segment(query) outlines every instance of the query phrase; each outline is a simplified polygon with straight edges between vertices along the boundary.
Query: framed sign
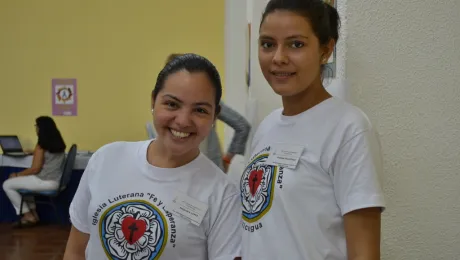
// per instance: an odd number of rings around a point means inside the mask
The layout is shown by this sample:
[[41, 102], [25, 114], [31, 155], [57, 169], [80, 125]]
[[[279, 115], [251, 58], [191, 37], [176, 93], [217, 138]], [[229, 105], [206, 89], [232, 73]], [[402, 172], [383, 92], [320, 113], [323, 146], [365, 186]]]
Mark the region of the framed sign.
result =
[[77, 116], [77, 79], [52, 79], [52, 115], [57, 116]]

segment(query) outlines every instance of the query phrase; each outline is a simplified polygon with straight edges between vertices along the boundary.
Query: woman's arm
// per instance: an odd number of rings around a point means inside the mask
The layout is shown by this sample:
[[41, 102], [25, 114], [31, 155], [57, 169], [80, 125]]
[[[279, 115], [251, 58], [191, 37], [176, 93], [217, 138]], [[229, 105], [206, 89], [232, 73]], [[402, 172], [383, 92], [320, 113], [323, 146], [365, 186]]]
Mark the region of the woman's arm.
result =
[[381, 208], [368, 208], [366, 209], [362, 209], [350, 212], [344, 216], [344, 226], [346, 235], [348, 258], [350, 260], [380, 260], [381, 215]]
[[247, 141], [250, 133], [251, 127], [248, 121], [244, 117], [234, 110], [228, 106], [221, 102], [221, 110], [217, 118], [225, 123], [234, 129], [235, 133], [234, 134], [226, 155], [224, 157], [227, 163], [232, 160], [235, 154], [244, 155], [245, 150]]
[[337, 153], [332, 167], [330, 172], [333, 176], [334, 190], [337, 201], [343, 216], [348, 255], [348, 260], [380, 260], [381, 215], [385, 207], [384, 195], [380, 183], [379, 175], [381, 171], [380, 164], [380, 148], [378, 144], [378, 140], [373, 130], [369, 129], [348, 135], [347, 139]]
[[89, 240], [89, 235], [80, 231], [73, 226], [72, 226], [71, 230], [64, 255], [64, 260], [85, 260], [85, 252], [87, 244]]
[[208, 260], [227, 259], [241, 260], [241, 244], [242, 230], [239, 225], [241, 218], [241, 206], [240, 195], [235, 186], [233, 189], [225, 188], [227, 194], [223, 194], [224, 199], [213, 201], [218, 207], [211, 207], [208, 212], [209, 216], [211, 216], [211, 224], [207, 239], [208, 248]]
[[45, 151], [37, 144], [34, 151], [33, 155], [33, 159], [32, 166], [29, 168], [17, 173], [17, 176], [23, 176], [34, 175], [38, 174], [41, 170], [43, 166], [44, 162], [44, 155]]

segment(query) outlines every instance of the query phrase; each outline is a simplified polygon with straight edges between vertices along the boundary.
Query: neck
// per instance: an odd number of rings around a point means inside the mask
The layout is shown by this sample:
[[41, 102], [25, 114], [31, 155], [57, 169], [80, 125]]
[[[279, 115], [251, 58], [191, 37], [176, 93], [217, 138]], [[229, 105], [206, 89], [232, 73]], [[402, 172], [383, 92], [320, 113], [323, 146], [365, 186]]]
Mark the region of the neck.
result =
[[327, 99], [332, 96], [327, 92], [323, 86], [320, 78], [313, 83], [304, 91], [296, 95], [292, 96], [288, 96], [282, 97], [283, 107], [283, 115], [287, 116], [291, 116], [299, 114], [313, 107]]
[[174, 155], [168, 151], [160, 140], [157, 139], [150, 143], [147, 152], [147, 160], [151, 165], [162, 168], [176, 168], [182, 166], [191, 162], [198, 156], [200, 152], [198, 148], [191, 151], [185, 154], [179, 155]]

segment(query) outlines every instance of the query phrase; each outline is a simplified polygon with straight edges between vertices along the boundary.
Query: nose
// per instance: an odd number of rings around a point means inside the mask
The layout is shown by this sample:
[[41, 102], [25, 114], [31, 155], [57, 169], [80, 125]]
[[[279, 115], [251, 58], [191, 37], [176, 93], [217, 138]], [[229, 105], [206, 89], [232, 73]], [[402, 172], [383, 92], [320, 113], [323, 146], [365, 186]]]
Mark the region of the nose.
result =
[[176, 114], [175, 123], [181, 128], [186, 128], [192, 125], [192, 121], [191, 116], [187, 111], [183, 110], [184, 111], [181, 111]]
[[275, 54], [273, 57], [273, 63], [277, 64], [278, 65], [283, 65], [288, 63], [288, 58], [283, 47], [281, 45], [276, 49]]

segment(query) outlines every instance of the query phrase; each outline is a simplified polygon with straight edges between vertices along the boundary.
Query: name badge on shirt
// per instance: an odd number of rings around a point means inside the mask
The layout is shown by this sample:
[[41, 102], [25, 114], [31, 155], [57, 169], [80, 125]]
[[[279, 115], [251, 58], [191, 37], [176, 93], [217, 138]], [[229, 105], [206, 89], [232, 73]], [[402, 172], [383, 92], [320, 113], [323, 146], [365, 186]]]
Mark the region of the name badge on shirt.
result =
[[275, 144], [274, 147], [273, 152], [270, 153], [267, 160], [267, 164], [283, 167], [291, 169], [295, 169], [302, 154], [304, 147], [300, 145], [286, 144]]
[[180, 192], [176, 192], [173, 200], [171, 206], [171, 211], [181, 217], [190, 221], [193, 225], [199, 226], [202, 220], [208, 209], [208, 205], [202, 202], [192, 198]]

